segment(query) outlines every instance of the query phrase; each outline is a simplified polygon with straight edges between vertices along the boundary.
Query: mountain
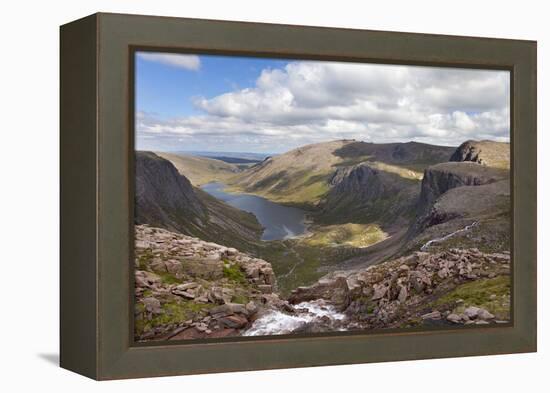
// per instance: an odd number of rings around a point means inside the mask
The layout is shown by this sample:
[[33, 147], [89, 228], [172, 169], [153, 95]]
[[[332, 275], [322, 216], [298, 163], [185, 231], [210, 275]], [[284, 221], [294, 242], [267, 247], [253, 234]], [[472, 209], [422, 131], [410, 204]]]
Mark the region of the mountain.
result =
[[509, 175], [507, 170], [489, 167], [468, 161], [462, 162], [450, 162], [437, 164], [426, 169], [423, 177], [421, 191], [419, 198], [419, 208], [421, 211], [427, 209], [438, 197], [455, 188], [465, 186], [479, 186], [496, 182], [496, 181], [506, 179]]
[[[510, 196], [510, 172], [507, 168], [509, 165], [501, 154], [498, 167], [489, 166], [484, 157], [496, 157], [495, 152], [501, 152], [508, 149], [509, 144], [496, 142], [483, 142], [485, 155], [478, 156], [482, 163], [477, 160], [472, 161], [474, 156], [462, 153], [470, 146], [481, 146], [475, 141], [469, 141], [450, 153], [447, 161], [428, 166], [424, 170], [420, 184], [415, 188], [401, 188], [401, 191], [382, 186], [389, 181], [381, 181], [382, 175], [371, 170], [361, 169], [361, 178], [356, 174], [350, 177], [346, 188], [330, 190], [347, 200], [346, 204], [355, 215], [367, 214], [367, 218], [391, 225], [394, 229], [393, 235], [383, 241], [365, 249], [361, 254], [338, 264], [337, 269], [351, 269], [374, 264], [396, 255], [407, 255], [417, 250], [442, 251], [452, 248], [477, 248], [485, 252], [501, 252], [510, 250], [511, 201]], [[356, 200], [371, 201], [373, 207], [356, 210], [360, 205]], [[347, 169], [346, 173], [352, 174], [359, 169]], [[346, 212], [344, 206], [341, 211]]]
[[[431, 241], [430, 247], [437, 250], [452, 247], [477, 247], [488, 252], [505, 251], [510, 249], [510, 215], [511, 211], [509, 162], [504, 159], [505, 154], [494, 154], [508, 150], [509, 144], [496, 142], [482, 142], [468, 141], [460, 146], [451, 158], [452, 161], [431, 166], [425, 170], [417, 205], [416, 217], [409, 230], [409, 240], [406, 250], [417, 249]], [[482, 154], [464, 154], [465, 151], [472, 151], [471, 146], [484, 146]]]
[[156, 152], [157, 155], [171, 162], [176, 168], [180, 174], [188, 178], [194, 186], [199, 186], [214, 181], [223, 181], [233, 176], [240, 171], [238, 166], [218, 159], [179, 154], [180, 153], [174, 153]]
[[335, 194], [328, 195], [335, 178], [345, 177], [345, 172], [335, 173], [342, 168], [349, 168], [362, 163], [381, 173], [396, 175], [384, 178], [390, 183], [395, 183], [404, 178], [403, 187], [410, 186], [411, 182], [421, 179], [423, 169], [430, 165], [448, 160], [455, 148], [436, 146], [412, 142], [406, 143], [377, 144], [347, 140], [334, 141], [307, 145], [277, 156], [268, 158], [231, 179], [230, 185], [236, 190], [256, 194], [281, 203], [296, 204], [309, 209], [318, 209], [327, 195], [334, 200]]
[[480, 141], [469, 140], [460, 145], [451, 157], [450, 161], [460, 162], [467, 161], [479, 163], [487, 166], [506, 169], [510, 169], [510, 144], [501, 142], [489, 141], [486, 140]]
[[272, 154], [261, 153], [241, 152], [215, 151], [177, 151], [173, 153], [188, 156], [194, 156], [210, 158], [215, 158], [220, 159], [220, 157], [238, 159], [246, 160], [256, 162], [260, 162]]
[[378, 222], [384, 224], [390, 224], [401, 217], [407, 217], [410, 209], [414, 207], [418, 191], [418, 181], [404, 178], [393, 172], [387, 172], [370, 163], [366, 162], [360, 164], [338, 168], [329, 179], [329, 190], [320, 203], [320, 211], [314, 214], [317, 223], [343, 223], [347, 222], [366, 223]]
[[216, 199], [199, 189], [194, 187], [186, 177], [180, 174], [171, 162], [151, 152], [144, 152], [138, 151], [136, 155], [135, 164], [136, 168], [135, 217], [136, 224], [146, 224], [167, 229], [187, 235], [199, 237], [204, 240], [215, 241], [226, 246], [237, 247], [247, 250], [254, 249], [262, 231], [261, 226], [254, 215], [232, 207]]

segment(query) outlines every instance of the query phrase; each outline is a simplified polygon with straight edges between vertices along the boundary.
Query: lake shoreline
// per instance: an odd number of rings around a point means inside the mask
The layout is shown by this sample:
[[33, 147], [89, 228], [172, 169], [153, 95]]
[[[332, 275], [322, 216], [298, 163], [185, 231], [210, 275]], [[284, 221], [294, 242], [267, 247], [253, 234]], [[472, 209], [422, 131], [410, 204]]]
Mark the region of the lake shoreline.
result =
[[227, 184], [220, 182], [209, 182], [200, 186], [200, 188], [212, 196], [238, 209], [254, 214], [264, 229], [261, 240], [264, 241], [280, 241], [298, 238], [308, 234], [308, 228], [312, 222], [307, 216], [307, 212], [299, 208], [278, 203], [257, 195], [229, 190]]

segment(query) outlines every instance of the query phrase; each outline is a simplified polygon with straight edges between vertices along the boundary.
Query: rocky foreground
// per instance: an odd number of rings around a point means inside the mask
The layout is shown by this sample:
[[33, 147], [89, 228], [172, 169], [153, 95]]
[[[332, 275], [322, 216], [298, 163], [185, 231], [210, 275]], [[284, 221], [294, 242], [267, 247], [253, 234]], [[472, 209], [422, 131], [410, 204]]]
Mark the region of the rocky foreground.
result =
[[278, 296], [276, 280], [270, 263], [234, 249], [147, 225], [137, 225], [136, 229], [135, 314], [135, 336], [137, 341], [213, 338], [232, 336], [322, 332], [438, 325], [483, 325], [508, 322], [510, 318], [510, 253], [483, 253], [476, 249], [454, 249], [437, 253], [419, 252], [360, 270], [330, 273], [312, 286], [296, 288], [286, 300]]
[[489, 254], [483, 253], [476, 249], [452, 249], [448, 251], [432, 254], [425, 252], [416, 252], [410, 255], [361, 270], [331, 273], [312, 286], [296, 288], [289, 298], [290, 303], [294, 304], [314, 299], [324, 299], [346, 315], [346, 320], [333, 322], [327, 319], [323, 323], [308, 327], [310, 331], [321, 332], [343, 327], [347, 330], [360, 329], [409, 327], [423, 325], [482, 325], [508, 322], [510, 318], [510, 254], [505, 252]]
[[237, 250], [165, 230], [138, 224], [135, 228], [136, 239], [135, 254], [135, 336], [137, 340], [162, 339], [182, 339], [238, 335], [240, 330], [250, 325], [251, 319], [262, 309], [283, 309], [290, 306], [278, 297], [275, 277], [271, 265], [266, 261], [252, 257]]

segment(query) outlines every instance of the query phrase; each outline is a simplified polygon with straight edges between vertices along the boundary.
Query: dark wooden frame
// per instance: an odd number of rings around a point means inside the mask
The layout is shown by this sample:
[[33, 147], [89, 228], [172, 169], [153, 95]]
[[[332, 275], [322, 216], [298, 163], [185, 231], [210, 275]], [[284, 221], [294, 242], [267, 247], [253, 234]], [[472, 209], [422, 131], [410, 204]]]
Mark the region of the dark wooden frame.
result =
[[[61, 33], [61, 366], [95, 379], [107, 379], [372, 362], [527, 352], [536, 351], [536, 42], [527, 41], [248, 23], [99, 13], [62, 26]], [[135, 346], [131, 332], [132, 256], [133, 125], [132, 56], [135, 48], [177, 52], [238, 55], [497, 69], [511, 70], [512, 185], [513, 225], [513, 324], [501, 327], [421, 331], [364, 332], [359, 334], [222, 340], [218, 342], [192, 341], [187, 343]]]

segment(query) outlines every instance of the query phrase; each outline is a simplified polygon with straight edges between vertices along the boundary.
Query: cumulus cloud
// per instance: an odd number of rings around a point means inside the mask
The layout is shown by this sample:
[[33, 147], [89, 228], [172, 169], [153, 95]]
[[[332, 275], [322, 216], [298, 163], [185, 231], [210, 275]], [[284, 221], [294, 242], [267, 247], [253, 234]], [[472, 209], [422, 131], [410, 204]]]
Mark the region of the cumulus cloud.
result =
[[199, 56], [195, 55], [168, 53], [144, 52], [138, 52], [137, 56], [141, 59], [148, 61], [155, 62], [171, 66], [178, 68], [195, 71], [199, 70], [201, 65]]
[[196, 97], [193, 102], [200, 115], [168, 119], [161, 119], [145, 114], [138, 115], [138, 136], [158, 137], [168, 143], [187, 143], [191, 146], [202, 143], [208, 146], [219, 146], [213, 149], [259, 150], [264, 147], [269, 151], [284, 151], [304, 144], [343, 138], [377, 142], [416, 141], [444, 145], [457, 145], [468, 139], [489, 139], [503, 141], [509, 140], [509, 72], [501, 71], [386, 65], [301, 61], [288, 63], [283, 69], [264, 69], [253, 87], [233, 91], [210, 98]]

